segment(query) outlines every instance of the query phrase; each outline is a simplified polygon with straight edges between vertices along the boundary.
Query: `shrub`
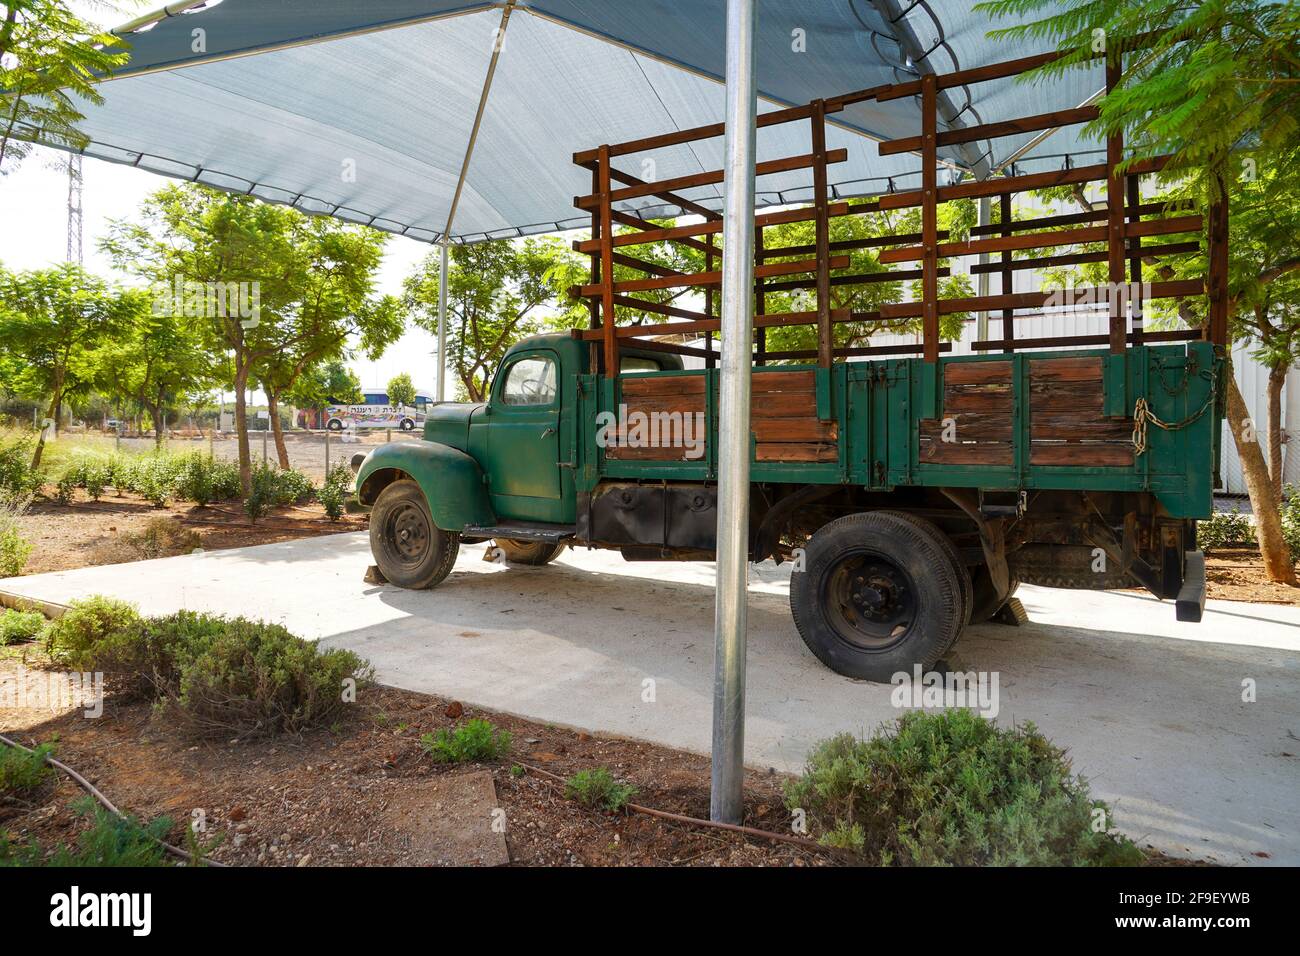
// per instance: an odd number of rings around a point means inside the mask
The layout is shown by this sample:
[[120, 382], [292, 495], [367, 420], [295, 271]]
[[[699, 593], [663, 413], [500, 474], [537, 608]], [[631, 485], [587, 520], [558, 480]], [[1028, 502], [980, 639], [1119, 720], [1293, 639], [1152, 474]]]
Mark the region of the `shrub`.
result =
[[637, 791], [633, 785], [617, 782], [609, 770], [602, 767], [582, 770], [565, 781], [565, 793], [568, 798], [576, 801], [589, 808], [601, 808], [614, 812], [621, 810]]
[[320, 650], [315, 643], [298, 638], [278, 624], [195, 615], [176, 615], [151, 622], [146, 630], [155, 654], [165, 663], [170, 657], [175, 675], [162, 694], [158, 707], [174, 715], [187, 729], [200, 735], [295, 733], [313, 726], [328, 726], [346, 708], [345, 681], [352, 680], [361, 687], [373, 680], [373, 671], [356, 653], [340, 649]]
[[1254, 544], [1255, 540], [1254, 524], [1235, 507], [1233, 512], [1216, 512], [1208, 519], [1198, 522], [1196, 534], [1197, 544], [1202, 550], [1208, 551], [1232, 545]]
[[140, 554], [144, 560], [190, 553], [201, 546], [201, 538], [198, 532], [184, 527], [177, 519], [169, 517], [154, 517], [147, 522], [142, 532], [125, 536], [129, 542]]
[[1281, 518], [1283, 538], [1289, 548], [1292, 562], [1300, 561], [1300, 490], [1288, 484], [1284, 489], [1284, 502], [1281, 512]]
[[0, 646], [37, 640], [47, 624], [45, 617], [37, 612], [28, 612], [13, 610], [0, 610]]
[[84, 485], [91, 500], [98, 501], [106, 488], [111, 482], [111, 467], [107, 462], [91, 462], [86, 468], [84, 476]]
[[275, 471], [275, 504], [279, 506], [305, 503], [313, 499], [316, 493], [316, 489], [308, 476], [294, 469]]
[[0, 743], [0, 795], [9, 795], [34, 790], [42, 784], [50, 772], [50, 767], [45, 761], [46, 756], [52, 753], [55, 748], [50, 744], [42, 744], [30, 752]]
[[134, 663], [120, 660], [122, 654], [138, 640], [142, 619], [133, 605], [109, 597], [96, 596], [73, 601], [63, 616], [51, 623], [46, 632], [46, 649], [55, 661], [74, 670], [83, 671], [102, 671], [107, 674], [114, 670], [133, 669]]
[[26, 498], [10, 498], [0, 492], [0, 578], [17, 576], [21, 573], [32, 550], [32, 546], [22, 534], [20, 520], [25, 513], [30, 499]]
[[339, 465], [330, 470], [322, 487], [318, 493], [318, 497], [330, 521], [338, 521], [344, 514], [346, 501], [352, 490], [353, 478], [351, 470], [345, 465]]
[[169, 817], [159, 817], [145, 825], [133, 817], [117, 817], [87, 797], [82, 797], [72, 803], [76, 813], [92, 818], [92, 825], [78, 836], [75, 847], [58, 846], [47, 857], [36, 843], [14, 844], [4, 834], [0, 834], [0, 866], [97, 867], [157, 867], [169, 865], [165, 850], [158, 841], [165, 839], [173, 824]]
[[57, 480], [54, 499], [58, 504], [65, 505], [71, 504], [75, 490], [79, 483], [76, 469], [70, 468]]
[[251, 475], [250, 494], [244, 499], [244, 509], [251, 521], [255, 522], [262, 517], [276, 504], [277, 493], [277, 482], [274, 469], [265, 465], [253, 467]]
[[13, 439], [0, 441], [0, 493], [8, 493], [8, 497], [17, 498], [24, 498], [40, 490], [42, 482], [39, 474], [31, 469], [30, 464], [35, 439], [28, 435], [23, 435]]
[[177, 494], [180, 498], [192, 501], [201, 506], [205, 506], [214, 499], [215, 492], [214, 483], [214, 472], [212, 460], [201, 454], [186, 456], [177, 484]]
[[444, 728], [433, 734], [424, 734], [420, 739], [421, 745], [437, 763], [456, 763], [490, 761], [500, 759], [508, 754], [511, 743], [511, 734], [507, 731], [498, 729], [487, 720], [474, 718], [452, 730]]
[[1090, 798], [1086, 781], [1073, 776], [1066, 755], [1029, 724], [1003, 730], [966, 709], [936, 713], [910, 712], [866, 742], [846, 734], [821, 742], [809, 759], [804, 775], [787, 786], [787, 805], [803, 809], [824, 843], [851, 848], [882, 864], [925, 865], [1133, 865], [1142, 863], [1141, 853], [1128, 839], [1092, 827], [1098, 813], [1109, 819], [1105, 805]]

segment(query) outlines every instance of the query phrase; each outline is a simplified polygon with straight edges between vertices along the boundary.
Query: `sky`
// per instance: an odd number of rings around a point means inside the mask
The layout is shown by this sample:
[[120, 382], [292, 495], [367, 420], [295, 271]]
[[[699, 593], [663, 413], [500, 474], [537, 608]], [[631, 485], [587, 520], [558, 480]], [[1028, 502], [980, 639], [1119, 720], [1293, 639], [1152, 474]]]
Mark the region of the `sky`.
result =
[[[11, 270], [43, 268], [66, 260], [68, 178], [61, 151], [39, 148], [17, 166], [0, 176], [0, 263]], [[125, 281], [131, 278], [115, 271], [96, 245], [112, 219], [132, 218], [147, 194], [172, 181], [152, 173], [87, 157], [83, 161], [83, 242], [84, 266], [95, 273]], [[350, 363], [365, 388], [384, 387], [391, 378], [402, 372], [410, 374], [418, 390], [434, 392], [436, 338], [412, 324], [404, 337], [388, 349], [383, 357], [373, 362], [361, 358]], [[400, 294], [402, 281], [434, 247], [398, 236], [390, 236], [384, 261], [377, 277], [376, 294]], [[85, 19], [111, 27], [156, 7], [161, 3], [123, 4], [126, 14], [75, 0], [71, 5]]]

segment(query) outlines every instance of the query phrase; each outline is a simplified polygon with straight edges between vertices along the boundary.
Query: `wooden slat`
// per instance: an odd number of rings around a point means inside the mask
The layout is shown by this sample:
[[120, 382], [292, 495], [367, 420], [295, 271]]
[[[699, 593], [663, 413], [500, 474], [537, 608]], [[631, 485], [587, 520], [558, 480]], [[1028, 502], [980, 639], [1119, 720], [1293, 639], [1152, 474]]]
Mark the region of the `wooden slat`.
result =
[[[928, 74], [922, 78], [922, 257], [923, 269], [922, 290], [923, 361], [933, 364], [938, 362], [939, 329], [938, 293], [937, 214], [938, 193], [937, 180], [937, 80], [934, 74]], [[884, 262], [888, 253], [882, 253], [879, 260]]]
[[[620, 326], [615, 333], [618, 338], [636, 338], [653, 335], [693, 334], [703, 332], [715, 332], [720, 330], [720, 320], [716, 318], [707, 319], [701, 318], [692, 321]], [[817, 312], [796, 312], [792, 313], [769, 313], [754, 316], [754, 326], [759, 327], [778, 327], [816, 324]], [[848, 309], [832, 310], [831, 322], [860, 321]], [[603, 338], [603, 333], [586, 330], [575, 330], [571, 333], [574, 337], [584, 339]], [[625, 302], [634, 302], [640, 305], [641, 300], [626, 299]], [[615, 296], [615, 301], [619, 302], [622, 297]]]
[[998, 413], [1010, 415], [1012, 411], [1013, 393], [1010, 384], [1003, 386], [994, 385], [980, 386], [946, 386], [943, 395], [943, 412], [945, 416], [966, 413]]
[[811, 121], [812, 164], [814, 185], [815, 233], [817, 268], [816, 273], [817, 337], [820, 367], [828, 369], [832, 366], [834, 345], [831, 319], [830, 278], [830, 226], [828, 214], [828, 199], [827, 166], [829, 159], [825, 139], [825, 104], [819, 100], [814, 102]]
[[606, 459], [611, 460], [672, 461], [689, 461], [700, 462], [704, 460], [704, 456], [698, 453], [696, 457], [688, 457], [688, 449], [684, 447], [664, 447], [642, 446], [633, 447], [614, 445], [607, 445], [604, 450]]
[[[1001, 349], [1009, 345], [1019, 348], [1046, 348], [1068, 346], [1100, 346], [1108, 344], [1109, 339], [1108, 335], [1076, 335], [1015, 340], [1010, 342], [1003, 340], [988, 341], [972, 343], [971, 348], [975, 351], [983, 351]], [[1172, 330], [1163, 332], [1145, 332], [1144, 337], [1147, 342], [1166, 342], [1189, 341], [1201, 338], [1200, 330]], [[1128, 340], [1131, 344], [1135, 341], [1131, 333]]]
[[[601, 222], [601, 232], [598, 241], [601, 266], [601, 280], [593, 286], [593, 292], [601, 296], [605, 370], [605, 377], [612, 377], [619, 374], [618, 343], [614, 333], [617, 322], [613, 300], [614, 286], [611, 208], [609, 202], [599, 203]], [[607, 197], [610, 189], [610, 154], [608, 145], [600, 146], [598, 172], [601, 195]]]
[[837, 422], [831, 421], [820, 421], [814, 418], [760, 418], [753, 421], [752, 430], [758, 443], [835, 442], [838, 436]]
[[994, 384], [1010, 384], [1012, 372], [1012, 363], [1008, 361], [961, 362], [951, 361], [944, 365], [943, 382], [947, 385]]
[[[946, 243], [938, 245], [938, 255], [944, 257], [970, 255], [982, 253], [1052, 247], [1104, 241], [1107, 237], [1107, 228], [1098, 226], [1029, 234]], [[915, 261], [923, 258], [925, 251], [923, 245], [883, 250], [878, 256], [879, 262], [888, 263]]]
[[691, 414], [704, 412], [704, 398], [701, 394], [693, 396], [664, 396], [624, 398], [622, 404], [626, 405], [628, 414], [635, 412], [641, 412], [647, 415], [664, 413]]
[[[1042, 308], [1059, 293], [1039, 291], [1031, 292], [940, 300], [938, 304], [940, 313], [945, 314], [960, 312], [990, 310], [998, 308]], [[1150, 298], [1174, 298], [1204, 294], [1204, 284], [1199, 280], [1173, 280], [1165, 282], [1151, 283]], [[910, 302], [883, 305], [880, 310], [882, 318], [911, 318], [921, 315], [920, 303]], [[1074, 297], [1081, 300], [1089, 295], [1094, 304], [1101, 305], [1107, 301], [1108, 291], [1105, 287], [1085, 287], [1072, 290]]]
[[[719, 235], [722, 231], [722, 221], [715, 220], [690, 225], [645, 229], [638, 233], [627, 233], [615, 236], [612, 240], [614, 247], [655, 243], [665, 241], [680, 242], [687, 237]], [[756, 226], [767, 226], [809, 221], [815, 217], [815, 210], [808, 208], [796, 208], [761, 214], [755, 217]], [[573, 241], [572, 248], [576, 251], [585, 253], [592, 251], [593, 240]], [[832, 216], [846, 214], [848, 203], [836, 203], [829, 208]]]
[[[612, 283], [613, 293], [623, 293], [658, 289], [683, 288], [698, 286], [721, 285], [721, 270], [675, 276], [628, 280]], [[817, 260], [798, 261], [777, 263], [756, 267], [755, 274], [767, 277], [812, 272], [817, 268]], [[576, 287], [576, 295], [580, 297], [603, 294], [607, 285], [584, 285]], [[849, 257], [845, 256], [831, 257], [830, 267], [840, 269], [848, 267]], [[569, 293], [574, 294], [575, 289], [571, 288]]]
[[1031, 420], [1031, 440], [1092, 441], [1131, 442], [1133, 423], [1128, 419], [1112, 419], [1102, 418], [1081, 420], [1073, 416], [1065, 417], [1040, 416], [1038, 420]]
[[756, 461], [773, 462], [781, 461], [796, 462], [838, 462], [838, 447], [834, 444], [789, 443], [761, 442], [756, 444], [755, 457]]
[[1074, 358], [1033, 359], [1029, 360], [1029, 376], [1031, 381], [1079, 382], [1083, 381], [1101, 383], [1103, 372], [1101, 356], [1085, 356]]
[[[1107, 261], [1108, 253], [1105, 249], [1093, 252], [1087, 252], [1056, 256], [1016, 259], [1010, 263], [1010, 269], [1016, 271], [1031, 269], [1037, 270], [1062, 266]], [[1127, 248], [1127, 253], [1144, 258], [1151, 258], [1197, 252], [1201, 248], [1198, 241], [1145, 246], [1129, 242]], [[1006, 265], [1003, 261], [983, 264], [975, 264], [970, 267], [970, 273], [975, 275], [1005, 271]]]
[[[951, 129], [937, 135], [937, 146], [946, 146], [992, 139], [1089, 122], [1097, 118], [1099, 109], [1095, 106], [1085, 106], [1020, 118]], [[881, 156], [918, 151], [922, 148], [922, 136], [915, 136], [880, 142], [879, 151]]]
[[[608, 201], [616, 203], [647, 196], [661, 195], [679, 190], [719, 184], [724, 181], [724, 171], [720, 169], [704, 171], [655, 182], [644, 182], [608, 191]], [[816, 158], [812, 153], [765, 161], [755, 164], [755, 176], [759, 177], [808, 168], [815, 164]], [[575, 197], [574, 205], [580, 209], [594, 208], [602, 202], [603, 196], [598, 194]], [[847, 161], [847, 149], [842, 148], [826, 151], [825, 158], [827, 163], [834, 164]]]
[[[1114, 289], [1126, 281], [1124, 240], [1125, 220], [1124, 216], [1125, 190], [1124, 179], [1118, 168], [1123, 161], [1123, 133], [1115, 132], [1106, 137], [1108, 177], [1107, 183], [1108, 215], [1107, 227], [1108, 281]], [[1126, 348], [1127, 328], [1126, 300], [1116, 296], [1109, 299], [1109, 345], [1111, 354], [1122, 354]], [[1107, 57], [1105, 70], [1107, 95], [1117, 88], [1122, 77], [1122, 55], [1116, 51]]]
[[[943, 442], [945, 434], [951, 435], [956, 443], [1009, 442], [1013, 440], [1013, 424], [1010, 416], [1004, 412], [992, 413], [969, 412], [957, 414], [945, 414], [943, 419], [924, 420], [920, 423], [919, 432], [922, 437]], [[948, 430], [948, 420], [952, 421], [952, 429]]]
[[919, 449], [919, 460], [923, 463], [1000, 466], [1008, 466], [1014, 464], [1014, 446], [1011, 442], [1003, 443], [990, 442], [980, 443], [953, 443], [921, 438]]
[[639, 375], [621, 377], [621, 388], [624, 399], [664, 396], [674, 396], [703, 395], [705, 390], [705, 380], [703, 375], [684, 375], [661, 376], [651, 374], [643, 377]]
[[1101, 382], [1036, 382], [1031, 379], [1029, 400], [1031, 419], [1031, 424], [1037, 416], [1063, 412], [1069, 413], [1078, 419], [1097, 418], [1103, 415], [1103, 393]]
[[1133, 444], [1100, 443], [1077, 443], [1055, 444], [1031, 443], [1030, 460], [1031, 465], [1084, 466], [1131, 466], [1135, 460]]

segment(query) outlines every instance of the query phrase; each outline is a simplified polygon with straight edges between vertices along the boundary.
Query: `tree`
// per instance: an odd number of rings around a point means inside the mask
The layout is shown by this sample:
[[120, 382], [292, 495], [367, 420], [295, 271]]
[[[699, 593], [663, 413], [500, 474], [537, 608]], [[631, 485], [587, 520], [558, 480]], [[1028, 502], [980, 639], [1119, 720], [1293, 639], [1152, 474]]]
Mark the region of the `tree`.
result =
[[[580, 259], [556, 238], [532, 238], [523, 240], [499, 240], [450, 248], [448, 295], [448, 358], [469, 401], [482, 401], [494, 370], [507, 350], [520, 339], [548, 328], [571, 327], [584, 313], [567, 298], [567, 283]], [[433, 332], [438, 327], [439, 256], [431, 253], [404, 282], [403, 302], [418, 325]]]
[[[66, 399], [72, 394], [87, 391], [96, 379], [99, 357], [96, 350], [110, 336], [122, 330], [135, 304], [127, 294], [113, 290], [101, 279], [70, 263], [49, 269], [0, 274], [0, 338], [7, 352], [21, 364], [14, 380], [17, 391], [39, 399], [48, 398], [48, 413], [56, 434]], [[43, 430], [33, 454], [32, 468], [39, 467], [46, 436]]]
[[319, 409], [330, 404], [361, 404], [364, 400], [360, 379], [339, 358], [316, 364], [299, 376], [294, 386], [285, 396], [287, 401], [300, 408]]
[[417, 398], [417, 394], [410, 375], [406, 373], [401, 373], [390, 380], [387, 387], [388, 404], [403, 407], [414, 405]]
[[[1258, 353], [1280, 362], [1291, 337], [1265, 330], [1292, 313], [1279, 300], [1290, 297], [1291, 280], [1300, 268], [1300, 250], [1292, 241], [1280, 255], [1274, 248], [1263, 262], [1247, 229], [1262, 228], [1278, 233], [1258, 219], [1289, 220], [1300, 207], [1300, 151], [1294, 144], [1300, 128], [1300, 6], [1258, 0], [1054, 0], [992, 0], [976, 7], [1002, 17], [1044, 13], [1043, 18], [992, 32], [995, 37], [1037, 37], [1053, 40], [1065, 57], [1026, 76], [1029, 82], [1059, 73], [1093, 56], [1099, 45], [1113, 57], [1128, 44], [1118, 85], [1100, 101], [1099, 118], [1086, 129], [1097, 136], [1123, 132], [1130, 163], [1162, 155], [1172, 156], [1161, 176], [1174, 192], [1202, 206], [1227, 198], [1231, 215], [1229, 311], [1233, 337], [1255, 334], [1270, 340]], [[1295, 568], [1282, 535], [1274, 487], [1233, 377], [1228, 375], [1228, 417], [1245, 475], [1266, 572], [1271, 580], [1296, 585]], [[1184, 321], [1198, 317], [1193, 301], [1175, 306]], [[1266, 188], [1268, 206], [1260, 209], [1260, 194]], [[1281, 449], [1276, 435], [1270, 449]]]
[[119, 267], [153, 280], [157, 294], [170, 295], [197, 323], [205, 349], [216, 363], [229, 354], [229, 383], [233, 389], [242, 487], [247, 495], [251, 487], [251, 460], [247, 424], [247, 390], [255, 382], [267, 389], [280, 463], [288, 465], [275, 407], [306, 370], [325, 360], [341, 357], [350, 338], [356, 336], [367, 354], [376, 354], [401, 334], [402, 315], [395, 299], [371, 299], [372, 278], [382, 255], [383, 237], [371, 230], [321, 218], [310, 218], [295, 210], [192, 185], [166, 186], [145, 201], [138, 221], [114, 221], [101, 245]]
[[97, 376], [99, 387], [110, 394], [133, 399], [153, 421], [156, 447], [162, 445], [165, 430], [167, 410], [196, 400], [216, 381], [217, 371], [210, 357], [202, 348], [201, 332], [195, 328], [194, 320], [157, 307], [157, 300], [145, 290], [131, 290], [123, 294], [125, 326], [122, 335], [102, 346]]
[[98, 78], [126, 62], [129, 57], [117, 37], [95, 28], [72, 12], [69, 3], [59, 0], [9, 0], [0, 6], [0, 92], [0, 174], [4, 174], [6, 161], [11, 168], [30, 152], [32, 139], [59, 146], [81, 149], [86, 145], [86, 139], [74, 126], [85, 117], [77, 109], [77, 99], [94, 103], [103, 102], [95, 87]]

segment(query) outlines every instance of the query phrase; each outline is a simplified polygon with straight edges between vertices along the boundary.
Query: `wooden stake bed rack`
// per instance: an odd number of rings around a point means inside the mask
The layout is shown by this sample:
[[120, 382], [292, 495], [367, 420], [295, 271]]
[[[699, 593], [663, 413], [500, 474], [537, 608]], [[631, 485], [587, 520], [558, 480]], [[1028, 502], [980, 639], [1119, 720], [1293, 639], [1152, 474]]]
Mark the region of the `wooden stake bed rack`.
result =
[[[1151, 453], [1139, 460], [1132, 437], [1137, 398], [1154, 408], [1164, 400], [1153, 378], [1183, 376], [1184, 394], [1166, 408], [1184, 415], [1205, 382], [1190, 379], [1216, 370], [1227, 339], [1227, 206], [1220, 201], [1204, 217], [1193, 208], [1143, 200], [1141, 179], [1163, 169], [1167, 157], [1137, 162], [1122, 171], [1123, 141], [1109, 136], [1104, 162], [1049, 171], [938, 184], [939, 147], [1052, 130], [1097, 119], [1095, 105], [940, 131], [937, 99], [945, 89], [1014, 77], [1061, 56], [1052, 53], [855, 92], [758, 116], [759, 127], [807, 123], [812, 152], [758, 163], [757, 176], [808, 170], [814, 198], [807, 206], [765, 209], [755, 216], [754, 321], [754, 480], [835, 480], [888, 488], [900, 483], [1002, 487], [1098, 487], [1097, 474], [1127, 473], [1101, 485], [1116, 490], [1158, 489], [1167, 470], [1171, 489], [1203, 458], [1206, 474], [1188, 480], [1184, 513], [1195, 514], [1210, 486], [1220, 414], [1204, 416], [1214, 427], [1154, 438]], [[589, 303], [590, 325], [571, 334], [592, 346], [590, 367], [602, 386], [600, 407], [670, 408], [715, 416], [708, 398], [716, 384], [722, 216], [682, 193], [723, 182], [721, 169], [647, 182], [617, 167], [618, 160], [725, 135], [720, 123], [577, 152], [573, 161], [591, 173], [591, 194], [574, 198], [576, 207], [591, 212], [591, 238], [573, 244], [590, 258], [590, 280], [569, 290]], [[880, 154], [918, 153], [922, 181], [919, 189], [846, 200], [828, 187], [828, 168], [846, 160], [846, 150], [826, 148], [826, 120], [854, 102], [918, 97], [922, 126], [917, 135], [879, 143]], [[1020, 270], [1106, 262], [1107, 285], [1071, 291], [1089, 312], [1104, 307], [1110, 316], [1105, 334], [1018, 337], [1015, 324], [1058, 304], [1061, 292], [1015, 292], [1013, 279]], [[1012, 221], [1012, 197], [1038, 188], [1106, 183], [1104, 208]], [[675, 469], [672, 450], [622, 448], [615, 444], [599, 457], [612, 477], [712, 477], [711, 456]], [[663, 385], [620, 373], [620, 349], [627, 347], [700, 357], [706, 366], [698, 383], [671, 376]], [[833, 307], [831, 289], [886, 280], [920, 280], [921, 297], [866, 313]], [[880, 211], [920, 207], [921, 231], [832, 242], [831, 220]], [[1149, 331], [1142, 322], [1143, 299], [1209, 299], [1203, 328]], [[972, 274], [999, 277], [997, 293], [942, 299], [939, 284], [950, 258], [988, 253], [998, 259], [971, 267]], [[941, 315], [986, 312], [1001, 334], [972, 344], [973, 356], [939, 357], [952, 347], [940, 339]], [[906, 345], [835, 347], [834, 325], [862, 321], [920, 329], [920, 342]], [[960, 241], [939, 228], [939, 207], [958, 199], [995, 200], [1000, 221], [978, 226]], [[868, 435], [854, 437], [849, 427], [854, 394], [867, 404], [904, 415], [910, 433], [900, 449], [872, 417]], [[637, 246], [676, 242], [703, 254], [704, 270], [685, 274], [636, 256]], [[816, 327], [816, 349], [769, 351], [767, 329], [800, 325]], [[651, 196], [699, 222], [666, 226], [628, 211], [627, 202]], [[813, 222], [814, 242], [775, 248], [763, 240], [766, 228], [792, 222]], [[1171, 258], [1200, 250], [1208, 242], [1208, 276], [1171, 278], [1162, 268]], [[798, 289], [813, 292], [808, 311], [769, 312], [767, 293]], [[890, 271], [853, 274], [847, 252], [872, 247]], [[695, 308], [642, 299], [640, 292], [686, 289]], [[1120, 50], [1106, 64], [1107, 89], [1120, 81]], [[634, 311], [667, 321], [619, 324], [620, 314]], [[1052, 249], [1061, 252], [1016, 259], [1015, 252]], [[956, 443], [942, 437], [949, 422], [962, 434]], [[835, 361], [859, 356], [882, 359], [867, 365]], [[615, 265], [644, 277], [615, 279]], [[703, 347], [682, 344], [682, 335], [702, 337]], [[1083, 345], [1097, 352], [1059, 352]]]

